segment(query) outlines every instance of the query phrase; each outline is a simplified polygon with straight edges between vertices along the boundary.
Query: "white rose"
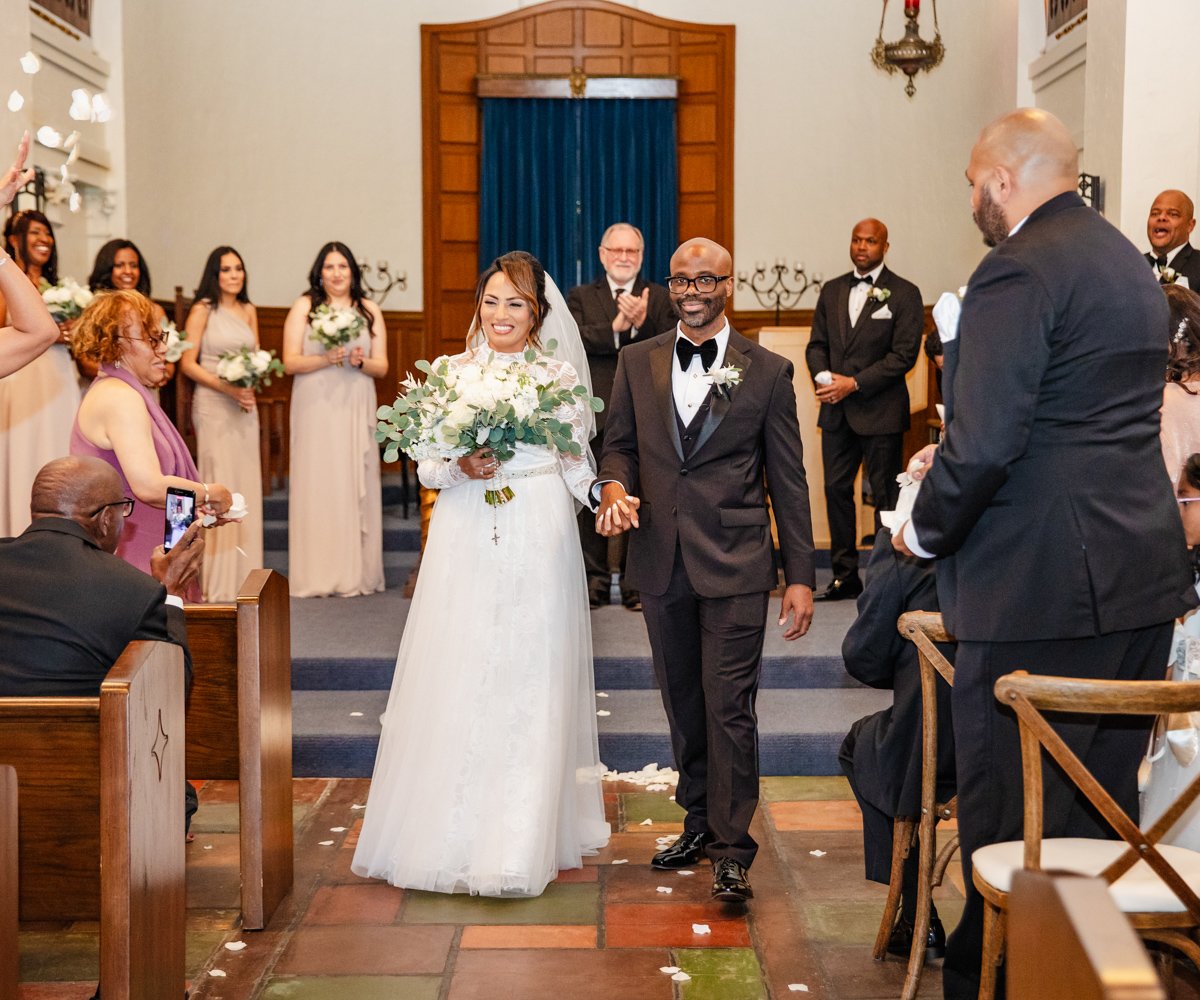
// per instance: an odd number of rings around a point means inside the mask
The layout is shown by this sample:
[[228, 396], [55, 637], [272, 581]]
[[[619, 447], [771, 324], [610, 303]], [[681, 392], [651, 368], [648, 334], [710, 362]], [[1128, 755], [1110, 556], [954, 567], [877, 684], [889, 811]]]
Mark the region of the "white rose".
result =
[[94, 297], [90, 290], [86, 287], [76, 286], [73, 292], [73, 301], [81, 310], [86, 308], [92, 301]]
[[221, 376], [231, 383], [239, 381], [245, 378], [248, 374], [242, 357], [238, 356], [228, 359], [224, 364], [224, 371]]
[[262, 373], [266, 371], [270, 365], [272, 359], [268, 351], [262, 349], [253, 352], [252, 356], [255, 369], [258, 373]]

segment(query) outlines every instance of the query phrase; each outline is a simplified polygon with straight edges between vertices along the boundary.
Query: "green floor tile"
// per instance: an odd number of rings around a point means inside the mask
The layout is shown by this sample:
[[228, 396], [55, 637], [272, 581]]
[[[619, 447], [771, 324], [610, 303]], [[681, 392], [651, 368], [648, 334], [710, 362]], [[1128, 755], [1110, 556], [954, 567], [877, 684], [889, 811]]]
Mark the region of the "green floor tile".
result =
[[201, 931], [188, 930], [185, 943], [185, 966], [189, 977], [195, 976], [205, 965], [227, 935], [227, 930], [217, 929], [208, 929]]
[[411, 891], [402, 914], [402, 922], [426, 924], [592, 924], [598, 921], [599, 885], [577, 884], [556, 885], [551, 883], [541, 896], [533, 898], [496, 899], [462, 894], [451, 895]]
[[814, 777], [788, 776], [762, 778], [760, 782], [760, 791], [761, 799], [766, 802], [832, 800], [852, 799], [853, 795], [848, 782], [844, 777]]
[[441, 978], [422, 976], [388, 976], [384, 977], [357, 976], [353, 977], [273, 977], [260, 997], [264, 1000], [340, 1000], [347, 997], [356, 1000], [437, 1000], [442, 984]]
[[239, 806], [235, 803], [201, 805], [193, 817], [191, 828], [191, 832], [196, 834], [207, 833], [214, 833], [237, 832], [239, 828]]
[[99, 933], [74, 933], [62, 931], [34, 931], [21, 933], [19, 937], [21, 980], [29, 982], [97, 980], [99, 965]]
[[648, 818], [657, 823], [668, 823], [683, 824], [686, 815], [683, 809], [670, 799], [666, 793], [635, 792], [620, 794], [626, 826], [630, 830], [635, 830], [644, 819]]
[[680, 986], [680, 996], [685, 1000], [766, 1000], [768, 995], [764, 986], [758, 961], [752, 949], [682, 949], [675, 952], [674, 963], [693, 978]]

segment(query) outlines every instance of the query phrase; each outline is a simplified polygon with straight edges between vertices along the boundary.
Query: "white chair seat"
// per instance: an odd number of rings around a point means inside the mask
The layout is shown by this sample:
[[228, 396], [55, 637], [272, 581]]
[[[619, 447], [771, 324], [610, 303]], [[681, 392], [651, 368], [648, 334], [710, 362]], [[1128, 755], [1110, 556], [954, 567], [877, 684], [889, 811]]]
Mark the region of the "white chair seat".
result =
[[[1123, 841], [1099, 840], [1083, 838], [1043, 839], [1041, 847], [1041, 869], [1065, 871], [1096, 877], [1129, 846]], [[1143, 860], [1108, 888], [1121, 912], [1155, 912], [1162, 913], [1185, 912], [1186, 908], [1173, 892]], [[975, 872], [997, 891], [1009, 893], [1014, 873], [1024, 868], [1024, 843], [1020, 840], [984, 846], [973, 853], [972, 862]], [[1160, 843], [1156, 846], [1162, 856], [1194, 891], [1200, 892], [1200, 852]]]

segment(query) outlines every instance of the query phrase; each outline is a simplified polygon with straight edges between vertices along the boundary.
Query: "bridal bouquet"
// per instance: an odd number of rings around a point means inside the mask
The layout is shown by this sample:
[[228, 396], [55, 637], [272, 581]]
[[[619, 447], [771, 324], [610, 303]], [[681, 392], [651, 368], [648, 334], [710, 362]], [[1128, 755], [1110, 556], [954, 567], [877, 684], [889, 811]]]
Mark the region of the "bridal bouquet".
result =
[[257, 392], [263, 387], [271, 384], [272, 377], [283, 374], [284, 370], [282, 362], [277, 359], [275, 352], [244, 346], [238, 350], [223, 352], [218, 359], [216, 373], [221, 379], [241, 388], [250, 388]]
[[[572, 426], [554, 415], [561, 407], [581, 404], [599, 412], [604, 404], [581, 385], [571, 388], [560, 385], [531, 348], [525, 352], [525, 362], [499, 363], [491, 352], [479, 362], [452, 369], [447, 357], [417, 362], [417, 368], [427, 375], [423, 384], [410, 375], [400, 384], [402, 392], [393, 405], [378, 408], [376, 440], [385, 445], [384, 462], [393, 462], [402, 451], [415, 460], [430, 458], [455, 459], [487, 446], [501, 463], [514, 457], [516, 443], [551, 446], [565, 454], [582, 456], [582, 446], [572, 438]], [[488, 490], [486, 498], [494, 506], [513, 498], [512, 490], [506, 486], [499, 490]], [[546, 353], [553, 352], [554, 342], [548, 343]]]
[[364, 316], [355, 309], [334, 307], [324, 302], [309, 314], [312, 337], [326, 350], [345, 345], [356, 339], [366, 324]]
[[188, 340], [186, 331], [181, 333], [172, 321], [164, 317], [160, 322], [161, 333], [165, 338], [166, 349], [165, 360], [170, 363], [178, 363], [184, 351], [194, 349], [196, 345]]
[[40, 290], [43, 300], [56, 323], [63, 324], [76, 319], [93, 300], [93, 293], [85, 286], [81, 286], [73, 278], [65, 278], [55, 285], [43, 281]]

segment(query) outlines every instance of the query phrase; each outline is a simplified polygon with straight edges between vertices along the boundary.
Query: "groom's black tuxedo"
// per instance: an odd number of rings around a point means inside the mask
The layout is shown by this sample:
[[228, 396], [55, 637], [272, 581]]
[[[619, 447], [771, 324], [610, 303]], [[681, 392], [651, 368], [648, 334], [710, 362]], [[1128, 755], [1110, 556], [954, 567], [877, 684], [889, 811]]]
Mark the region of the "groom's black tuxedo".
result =
[[785, 583], [814, 585], [813, 550], [808, 497], [790, 362], [731, 331], [722, 365], [741, 368], [741, 382], [723, 399], [713, 392], [689, 426], [681, 429], [672, 394], [675, 330], [621, 350], [598, 478], [618, 481], [641, 500], [640, 526], [630, 534], [628, 565], [631, 584], [640, 591], [680, 776], [676, 799], [687, 810], [686, 831], [710, 836], [710, 857], [731, 857], [748, 867], [757, 848], [748, 831], [758, 794], [756, 718], [754, 712], [768, 595], [778, 584], [767, 503], [775, 510]]

